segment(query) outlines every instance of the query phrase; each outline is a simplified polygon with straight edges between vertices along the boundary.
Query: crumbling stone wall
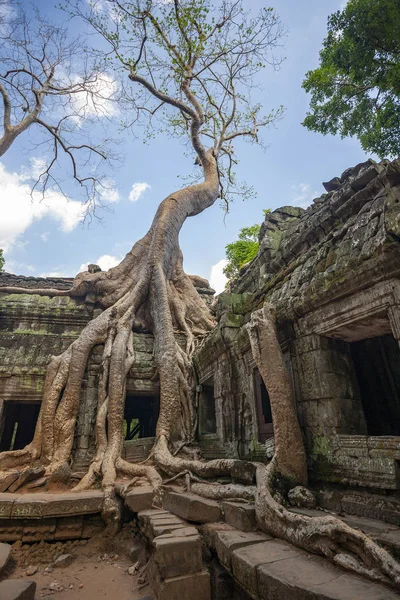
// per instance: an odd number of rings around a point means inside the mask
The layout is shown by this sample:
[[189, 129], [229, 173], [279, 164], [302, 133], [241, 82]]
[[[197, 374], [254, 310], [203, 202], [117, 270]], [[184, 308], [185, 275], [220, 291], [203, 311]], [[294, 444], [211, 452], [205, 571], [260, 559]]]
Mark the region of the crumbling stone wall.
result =
[[[230, 284], [229, 290], [218, 297], [216, 311], [219, 324], [196, 354], [200, 379], [204, 373], [214, 373], [214, 379], [225, 381], [235, 369], [227, 410], [235, 414], [235, 424], [228, 427], [223, 423], [217, 434], [224, 440], [229, 435], [238, 442], [239, 455], [263, 457], [268, 449], [259, 444], [254, 391], [253, 364], [249, 355], [249, 343], [243, 327], [253, 311], [268, 301], [276, 307], [279, 337], [292, 378], [298, 412], [308, 455], [310, 475], [314, 480], [396, 490], [400, 488], [399, 466], [400, 436], [395, 442], [369, 436], [351, 353], [351, 342], [390, 334], [400, 341], [400, 160], [377, 163], [371, 160], [347, 171], [325, 184], [327, 193], [316, 199], [308, 209], [284, 207], [267, 214], [260, 232], [260, 248], [257, 257], [243, 268], [238, 279]], [[242, 414], [239, 408], [242, 397], [246, 408]]]

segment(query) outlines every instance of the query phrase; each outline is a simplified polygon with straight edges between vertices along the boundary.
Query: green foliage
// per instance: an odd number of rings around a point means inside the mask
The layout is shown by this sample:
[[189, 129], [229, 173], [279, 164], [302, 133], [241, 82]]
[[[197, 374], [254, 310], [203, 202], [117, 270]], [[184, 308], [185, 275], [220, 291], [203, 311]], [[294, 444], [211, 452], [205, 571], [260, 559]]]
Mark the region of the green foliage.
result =
[[0, 272], [4, 271], [3, 270], [5, 260], [3, 255], [3, 251], [4, 250], [0, 249]]
[[257, 254], [259, 246], [258, 236], [260, 229], [260, 225], [256, 224], [251, 226], [242, 228], [239, 233], [238, 240], [232, 243], [226, 245], [226, 257], [228, 262], [223, 271], [226, 276], [230, 279], [238, 276], [239, 272], [243, 265], [252, 260]]
[[400, 0], [350, 0], [344, 9], [333, 14], [328, 18], [328, 34], [323, 43], [323, 47], [320, 53], [320, 64], [318, 68], [307, 73], [303, 85], [304, 89], [311, 93], [310, 110], [303, 123], [308, 129], [322, 133], [339, 134], [343, 137], [354, 136], [358, 138], [364, 150], [376, 153], [381, 157], [388, 156], [399, 156], [400, 150]]
[[[236, 174], [238, 159], [236, 148], [239, 140], [263, 146], [262, 131], [283, 117], [283, 107], [271, 108], [267, 99], [261, 104], [252, 99], [254, 89], [259, 87], [262, 71], [267, 67], [278, 68], [283, 59], [279, 56], [281, 39], [285, 32], [273, 8], [264, 7], [256, 11], [247, 0], [176, 0], [169, 2], [157, 0], [91, 0], [65, 0], [64, 8], [71, 17], [78, 16], [91, 26], [109, 47], [92, 49], [103, 63], [102, 71], [120, 80], [122, 110], [121, 127], [129, 129], [137, 136], [137, 126], [143, 127], [143, 142], [150, 142], [159, 134], [169, 138], [176, 137], [186, 142], [189, 153], [193, 153], [196, 165], [202, 165], [201, 156], [210, 149], [218, 160], [220, 182], [220, 197], [225, 208], [237, 195], [248, 198], [254, 195], [253, 189], [244, 182], [238, 181]], [[190, 182], [201, 180], [204, 174], [197, 167]]]

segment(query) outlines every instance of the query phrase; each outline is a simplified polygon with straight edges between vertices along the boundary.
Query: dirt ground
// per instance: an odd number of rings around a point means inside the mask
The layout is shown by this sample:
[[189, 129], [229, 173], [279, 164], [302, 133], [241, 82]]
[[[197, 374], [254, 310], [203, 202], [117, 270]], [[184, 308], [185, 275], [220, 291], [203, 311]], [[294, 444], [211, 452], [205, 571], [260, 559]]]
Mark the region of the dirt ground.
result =
[[[12, 559], [8, 568], [8, 578], [21, 578], [34, 580], [37, 584], [35, 600], [53, 597], [58, 600], [94, 600], [105, 598], [112, 600], [139, 600], [153, 596], [146, 579], [146, 555], [144, 547], [139, 538], [135, 538], [135, 531], [124, 525], [123, 531], [114, 538], [109, 538], [99, 535], [88, 541], [84, 540], [50, 543], [23, 544], [16, 542], [13, 546]], [[61, 560], [61, 566], [56, 562]]]

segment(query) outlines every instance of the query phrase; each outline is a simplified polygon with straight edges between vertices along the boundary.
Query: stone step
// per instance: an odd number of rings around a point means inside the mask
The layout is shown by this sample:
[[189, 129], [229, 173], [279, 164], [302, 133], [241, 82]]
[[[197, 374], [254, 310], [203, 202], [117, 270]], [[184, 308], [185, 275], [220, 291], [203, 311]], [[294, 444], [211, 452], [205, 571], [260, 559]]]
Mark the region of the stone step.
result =
[[254, 503], [239, 502], [225, 501], [221, 504], [223, 509], [225, 522], [237, 529], [241, 531], [253, 531], [257, 530], [256, 513]]
[[214, 536], [208, 536], [208, 540], [214, 539], [214, 548], [221, 563], [232, 576], [237, 584], [254, 600], [281, 600], [292, 598], [307, 600], [394, 600], [399, 598], [397, 593], [383, 585], [374, 583], [338, 568], [325, 559], [307, 553], [283, 541], [251, 532], [239, 532], [227, 526], [222, 530], [214, 532]]
[[315, 516], [319, 517], [330, 514], [341, 520], [351, 527], [362, 531], [369, 536], [379, 544], [384, 547], [396, 557], [400, 559], [400, 527], [395, 525], [374, 519], [352, 515], [338, 515], [332, 512], [317, 510], [294, 508], [291, 511], [300, 514], [304, 514], [310, 516]]
[[190, 493], [173, 491], [167, 491], [163, 500], [163, 507], [172, 513], [188, 521], [198, 523], [210, 523], [222, 520], [222, 512], [219, 503]]
[[125, 495], [124, 502], [125, 504], [132, 512], [137, 513], [147, 509], [151, 509], [153, 504], [154, 494], [152, 487], [140, 487], [134, 488]]
[[[302, 514], [314, 517], [319, 517], [327, 515], [332, 515], [343, 521], [351, 527], [362, 531], [373, 539], [380, 545], [384, 547], [397, 558], [400, 558], [400, 527], [395, 525], [374, 519], [350, 515], [338, 515], [334, 513], [315, 509], [308, 509], [292, 508], [291, 511], [298, 514]], [[237, 529], [241, 531], [253, 531], [257, 530], [255, 507], [254, 503], [223, 501], [222, 506], [224, 513], [225, 522]]]
[[11, 545], [3, 543], [0, 543], [0, 576], [6, 567], [8, 562], [11, 555], [11, 549], [12, 551]]
[[1, 600], [34, 600], [36, 588], [36, 582], [29, 580], [14, 579], [11, 579], [0, 582], [0, 596]]
[[151, 544], [152, 554], [148, 570], [149, 576], [156, 587], [158, 600], [182, 600], [187, 598], [191, 600], [210, 600], [211, 596], [209, 572], [203, 566], [202, 540], [196, 528], [174, 514], [162, 509], [152, 509], [139, 512], [138, 516], [140, 531]]

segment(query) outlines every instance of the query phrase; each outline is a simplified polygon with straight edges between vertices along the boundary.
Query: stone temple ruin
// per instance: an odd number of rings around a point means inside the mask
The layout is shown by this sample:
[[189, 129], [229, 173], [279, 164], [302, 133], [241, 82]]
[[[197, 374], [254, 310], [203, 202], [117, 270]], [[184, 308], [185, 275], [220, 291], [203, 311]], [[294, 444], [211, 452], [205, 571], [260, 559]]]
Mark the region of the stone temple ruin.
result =
[[[400, 161], [367, 161], [324, 184], [327, 192], [305, 210], [286, 206], [267, 214], [260, 233], [260, 248], [257, 257], [243, 268], [239, 277], [214, 303], [217, 325], [197, 349], [194, 362], [197, 380], [194, 392], [198, 421], [198, 445], [204, 458], [237, 457], [252, 461], [268, 461], [274, 453], [272, 418], [268, 392], [254, 364], [245, 327], [252, 313], [267, 300], [276, 307], [279, 338], [293, 385], [297, 409], [306, 448], [311, 489], [315, 492], [317, 507], [308, 499], [294, 498], [292, 510], [312, 514], [323, 509], [339, 515], [347, 523], [366, 532], [400, 558]], [[226, 598], [278, 599], [295, 598], [307, 599], [398, 598], [394, 591], [343, 571], [292, 546], [258, 532], [253, 502], [210, 501], [170, 484], [165, 491], [162, 508], [154, 508], [151, 489], [143, 487], [133, 488], [124, 499], [127, 509], [137, 521], [152, 557], [149, 568], [156, 597], [164, 600]], [[99, 310], [94, 296], [79, 302], [70, 298], [16, 293], [0, 293], [0, 451], [22, 448], [32, 439], [42, 396], [45, 370], [51, 356], [61, 354]], [[12, 479], [0, 483], [0, 541], [12, 543], [90, 538], [101, 528], [102, 491], [98, 490], [77, 494], [48, 490], [42, 478], [26, 481]], [[125, 404], [124, 455], [129, 462], [146, 460], [153, 443], [158, 412], [158, 386], [153, 356], [152, 335], [135, 333], [137, 360], [129, 375]], [[72, 467], [75, 478], [88, 466], [94, 451], [94, 427], [101, 348], [94, 349], [87, 369], [75, 438]], [[0, 286], [69, 289], [73, 280], [24, 277], [1, 273]], [[210, 287], [197, 290], [211, 303], [215, 301]], [[238, 472], [236, 481], [253, 484], [251, 475]]]

